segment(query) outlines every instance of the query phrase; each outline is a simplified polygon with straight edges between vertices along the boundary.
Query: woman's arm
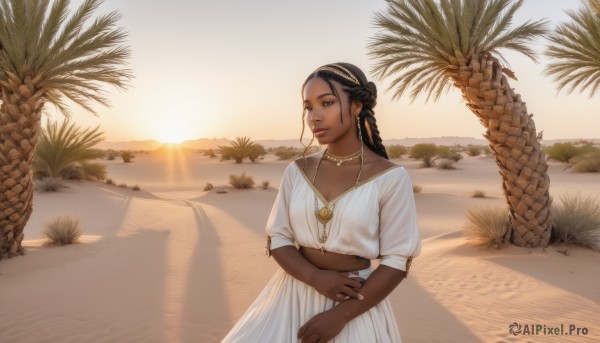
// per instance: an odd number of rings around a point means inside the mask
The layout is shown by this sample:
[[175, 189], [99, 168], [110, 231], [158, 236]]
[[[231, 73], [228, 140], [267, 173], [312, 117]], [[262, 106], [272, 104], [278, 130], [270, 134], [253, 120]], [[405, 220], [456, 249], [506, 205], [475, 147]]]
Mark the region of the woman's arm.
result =
[[298, 333], [298, 338], [302, 343], [319, 342], [327, 342], [336, 336], [344, 327], [348, 322], [375, 306], [388, 296], [407, 275], [404, 271], [383, 265], [380, 265], [368, 278], [361, 289], [364, 300], [350, 299], [341, 303], [329, 310], [321, 313], [313, 317], [304, 325], [300, 329]]
[[318, 292], [331, 299], [339, 302], [348, 296], [352, 298], [358, 299], [363, 296], [356, 291], [362, 287], [362, 283], [355, 278], [351, 278], [340, 272], [319, 269], [303, 257], [295, 246], [287, 245], [271, 250], [271, 254], [279, 265], [289, 274], [293, 277], [315, 288]]

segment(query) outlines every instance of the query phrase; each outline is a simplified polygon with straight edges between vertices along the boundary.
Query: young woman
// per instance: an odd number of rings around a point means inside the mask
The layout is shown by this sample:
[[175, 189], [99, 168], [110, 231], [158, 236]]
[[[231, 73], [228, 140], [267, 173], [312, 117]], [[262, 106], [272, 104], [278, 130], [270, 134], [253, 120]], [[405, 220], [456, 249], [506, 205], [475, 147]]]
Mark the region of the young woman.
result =
[[[346, 62], [321, 66], [307, 78], [302, 89], [304, 109], [303, 119], [310, 128], [320, 145], [327, 145], [324, 151], [300, 158], [286, 168], [276, 200], [267, 224], [267, 254], [272, 255], [281, 268], [222, 342], [299, 342], [306, 343], [401, 342], [391, 306], [387, 297], [406, 276], [412, 260], [421, 250], [412, 186], [406, 170], [388, 159], [377, 128], [373, 110], [377, 95], [376, 87], [359, 68]], [[380, 264], [373, 271], [370, 261], [378, 259]]]

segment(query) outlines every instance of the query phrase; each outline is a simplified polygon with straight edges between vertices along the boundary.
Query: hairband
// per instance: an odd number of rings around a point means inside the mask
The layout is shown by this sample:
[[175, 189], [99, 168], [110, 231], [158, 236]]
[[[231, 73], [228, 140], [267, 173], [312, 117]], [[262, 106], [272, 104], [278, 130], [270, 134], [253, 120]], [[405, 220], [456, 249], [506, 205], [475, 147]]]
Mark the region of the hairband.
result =
[[[326, 65], [319, 68], [314, 72], [323, 71], [327, 71], [335, 74], [357, 85], [358, 86], [360, 86], [360, 82], [358, 80], [349, 70], [342, 66], [337, 64], [329, 64], [331, 65]], [[340, 72], [343, 71], [344, 73]]]

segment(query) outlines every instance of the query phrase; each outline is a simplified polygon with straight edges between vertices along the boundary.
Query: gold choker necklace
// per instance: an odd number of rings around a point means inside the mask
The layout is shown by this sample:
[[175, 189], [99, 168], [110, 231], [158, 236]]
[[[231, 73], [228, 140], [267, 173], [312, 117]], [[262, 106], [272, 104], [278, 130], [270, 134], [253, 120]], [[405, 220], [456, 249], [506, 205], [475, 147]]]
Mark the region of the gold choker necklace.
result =
[[[324, 203], [323, 207], [319, 209], [318, 204], [317, 194], [315, 189], [314, 193], [315, 215], [318, 221], [323, 224], [323, 231], [319, 236], [319, 230], [317, 226], [317, 233], [318, 239], [321, 244], [320, 250], [322, 255], [324, 253], [323, 245], [329, 237], [329, 232], [326, 228], [326, 224], [333, 218], [333, 209], [337, 203], [343, 196], [339, 196], [331, 205], [329, 202], [325, 203], [326, 199], [323, 199]], [[361, 144], [361, 148], [358, 152], [349, 156], [352, 156], [358, 154], [350, 159], [354, 159], [359, 156], [361, 157], [361, 162], [360, 169], [353, 187], [357, 187], [363, 170], [364, 161], [362, 143]], [[313, 186], [316, 190], [315, 182], [319, 167], [323, 159], [328, 154], [326, 150], [317, 164], [315, 170], [312, 181]], [[341, 165], [341, 162], [337, 165]], [[344, 195], [348, 192], [346, 191]]]
[[324, 156], [329, 160], [333, 162], [335, 162], [338, 167], [342, 165], [345, 162], [353, 160], [357, 158], [361, 155], [361, 149], [358, 150], [358, 151], [349, 155], [345, 156], [337, 156], [332, 154], [327, 151], [326, 150]]

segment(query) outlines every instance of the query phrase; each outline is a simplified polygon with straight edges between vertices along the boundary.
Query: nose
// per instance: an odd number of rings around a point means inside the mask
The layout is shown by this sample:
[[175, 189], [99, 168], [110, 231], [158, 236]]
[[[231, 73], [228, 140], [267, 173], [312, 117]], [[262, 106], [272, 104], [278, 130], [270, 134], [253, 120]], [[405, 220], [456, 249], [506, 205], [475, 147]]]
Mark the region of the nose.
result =
[[312, 123], [322, 121], [323, 117], [323, 115], [322, 111], [317, 108], [314, 108], [313, 110], [309, 112], [308, 117], [308, 121]]

